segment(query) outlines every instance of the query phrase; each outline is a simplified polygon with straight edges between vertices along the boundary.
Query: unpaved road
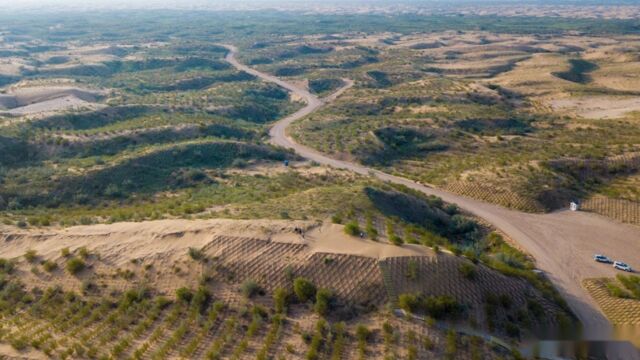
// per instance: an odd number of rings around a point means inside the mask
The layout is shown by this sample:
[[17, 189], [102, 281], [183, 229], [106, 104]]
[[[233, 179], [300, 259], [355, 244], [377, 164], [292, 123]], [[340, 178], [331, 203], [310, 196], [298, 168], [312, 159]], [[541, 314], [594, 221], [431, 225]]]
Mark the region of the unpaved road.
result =
[[[584, 337], [590, 340], [612, 339], [612, 327], [581, 284], [582, 279], [593, 277], [612, 277], [619, 273], [609, 265], [595, 263], [592, 259], [593, 254], [602, 253], [614, 259], [623, 260], [636, 269], [640, 269], [640, 228], [624, 224], [593, 214], [582, 212], [561, 211], [548, 214], [535, 214], [523, 213], [419, 184], [413, 181], [354, 163], [333, 159], [315, 150], [295, 142], [285, 131], [291, 123], [308, 115], [324, 105], [327, 100], [320, 99], [306, 90], [286, 82], [274, 76], [258, 71], [238, 62], [235, 56], [237, 49], [232, 46], [226, 46], [229, 50], [226, 60], [236, 68], [286, 88], [307, 101], [307, 106], [279, 121], [271, 128], [270, 133], [273, 144], [293, 149], [298, 154], [316, 162], [338, 168], [347, 169], [363, 175], [372, 175], [382, 180], [404, 185], [427, 194], [439, 196], [445, 201], [457, 204], [461, 208], [482, 218], [503, 231], [532, 255], [536, 260], [537, 266], [545, 272], [561, 293], [583, 324], [585, 329]], [[634, 355], [626, 353], [612, 358], [633, 359]], [[353, 84], [348, 82], [347, 87]]]

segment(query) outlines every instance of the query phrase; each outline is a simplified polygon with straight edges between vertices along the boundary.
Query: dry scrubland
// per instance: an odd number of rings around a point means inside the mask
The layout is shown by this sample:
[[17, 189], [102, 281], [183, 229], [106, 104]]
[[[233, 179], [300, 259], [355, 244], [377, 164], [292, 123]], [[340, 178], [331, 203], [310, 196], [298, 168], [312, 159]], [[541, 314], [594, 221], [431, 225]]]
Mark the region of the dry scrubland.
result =
[[[301, 41], [260, 48], [245, 61], [267, 58], [277, 59], [267, 65], [257, 65], [265, 70], [297, 78], [356, 79], [356, 85], [332, 105], [294, 125], [290, 133], [299, 141], [337, 157], [355, 160], [457, 193], [525, 211], [547, 211], [566, 207], [570, 200], [584, 200], [585, 209], [626, 222], [637, 224], [637, 192], [633, 182], [637, 172], [637, 112], [640, 99], [635, 86], [637, 59], [633, 53], [639, 44], [636, 36], [591, 36], [566, 34], [559, 36], [494, 34], [486, 32], [446, 32], [442, 33], [402, 35], [389, 33], [372, 36], [350, 34], [330, 39], [309, 37]], [[364, 64], [352, 70], [349, 65], [356, 60]], [[329, 86], [329, 80], [316, 80], [317, 84]]]
[[[233, 43], [241, 49], [242, 62], [302, 86], [333, 102], [293, 126], [290, 132], [297, 140], [336, 157], [354, 160], [451, 191], [527, 211], [546, 211], [565, 206], [569, 199], [584, 199], [585, 208], [629, 222], [637, 222], [637, 143], [636, 46], [636, 35], [603, 35], [580, 23], [572, 25], [590, 33], [581, 37], [548, 19], [503, 19], [499, 29], [479, 31], [495, 23], [483, 17], [430, 18], [425, 23], [401, 17], [352, 16], [348, 20], [309, 14], [297, 19], [267, 12], [248, 18], [241, 14], [117, 14], [62, 18], [4, 18], [0, 38], [0, 354], [15, 357], [166, 359], [171, 358], [332, 358], [517, 358], [518, 341], [548, 329], [571, 333], [576, 320], [547, 278], [535, 272], [535, 260], [513, 247], [508, 240], [456, 206], [400, 186], [303, 161], [293, 153], [268, 144], [269, 126], [304, 106], [299, 97], [233, 67], [224, 60], [228, 50], [217, 43]], [[522, 22], [546, 28], [547, 35], [517, 31]], [[602, 21], [604, 29], [628, 29], [628, 24]], [[504, 340], [501, 345], [488, 340], [489, 333]]]

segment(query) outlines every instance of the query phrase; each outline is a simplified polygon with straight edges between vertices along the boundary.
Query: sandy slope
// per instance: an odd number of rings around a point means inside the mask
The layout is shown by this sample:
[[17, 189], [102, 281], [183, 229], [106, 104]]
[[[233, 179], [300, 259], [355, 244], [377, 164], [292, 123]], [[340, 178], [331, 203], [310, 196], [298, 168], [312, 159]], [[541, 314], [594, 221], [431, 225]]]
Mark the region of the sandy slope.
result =
[[[342, 225], [330, 224], [321, 225], [311, 221], [247, 220], [214, 219], [210, 220], [165, 220], [79, 226], [61, 229], [31, 230], [19, 230], [13, 227], [0, 227], [0, 254], [7, 258], [21, 257], [29, 249], [33, 249], [44, 258], [57, 258], [63, 248], [68, 247], [71, 251], [83, 246], [100, 254], [101, 258], [107, 260], [117, 266], [127, 264], [133, 259], [164, 256], [182, 258], [189, 247], [202, 248], [217, 236], [235, 236], [279, 242], [308, 244], [312, 252], [323, 252], [349, 254], [378, 258], [401, 256], [410, 256], [431, 255], [430, 251], [423, 247], [413, 246], [399, 247], [383, 243], [351, 237], [344, 234]], [[297, 234], [294, 228], [299, 228], [305, 231], [305, 236]]]
[[75, 108], [81, 108], [94, 107], [100, 96], [104, 95], [103, 91], [83, 89], [75, 87], [65, 86], [38, 86], [30, 87], [14, 88], [6, 94], [0, 95], [0, 110], [6, 110], [3, 112], [13, 115], [28, 115], [53, 112]]
[[[582, 279], [589, 277], [613, 276], [616, 272], [609, 266], [594, 263], [591, 257], [595, 252], [604, 253], [616, 259], [626, 260], [634, 268], [640, 269], [640, 228], [634, 226], [621, 224], [609, 219], [582, 212], [560, 212], [542, 215], [522, 213], [429, 187], [401, 177], [395, 176], [351, 162], [338, 160], [326, 156], [315, 150], [295, 142], [285, 131], [291, 123], [310, 114], [322, 106], [324, 102], [308, 92], [271, 75], [260, 72], [238, 62], [235, 58], [237, 50], [234, 46], [226, 46], [230, 51], [225, 60], [240, 70], [246, 71], [267, 81], [276, 83], [306, 99], [308, 105], [297, 112], [277, 122], [269, 131], [273, 144], [293, 149], [301, 156], [329, 166], [350, 170], [363, 175], [372, 175], [382, 180], [404, 185], [430, 195], [436, 195], [448, 202], [455, 203], [464, 209], [482, 218], [503, 231], [536, 258], [538, 266], [547, 273], [583, 324], [585, 328], [585, 337], [589, 339], [611, 339], [613, 332], [611, 325], [581, 284]], [[640, 358], [640, 353], [632, 351], [611, 353], [611, 358], [629, 359]]]
[[613, 119], [623, 117], [628, 113], [634, 111], [640, 111], [640, 98], [636, 97], [628, 98], [596, 97], [584, 97], [585, 98], [551, 100], [551, 105], [554, 110], [563, 110], [572, 112], [581, 117], [589, 119]]
[[333, 253], [354, 255], [370, 257], [381, 259], [381, 258], [405, 256], [433, 256], [433, 252], [423, 246], [415, 245], [405, 245], [402, 247], [349, 236], [344, 233], [342, 225], [327, 223], [322, 226], [314, 228], [304, 235], [304, 243], [310, 246], [313, 252]]

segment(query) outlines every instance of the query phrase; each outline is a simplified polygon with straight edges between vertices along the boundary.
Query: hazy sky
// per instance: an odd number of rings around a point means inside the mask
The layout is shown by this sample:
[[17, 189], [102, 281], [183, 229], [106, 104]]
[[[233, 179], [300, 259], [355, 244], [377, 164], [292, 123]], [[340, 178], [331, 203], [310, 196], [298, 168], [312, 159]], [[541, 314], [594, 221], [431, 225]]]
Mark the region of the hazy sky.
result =
[[583, 4], [587, 3], [594, 4], [632, 4], [636, 5], [640, 4], [640, 0], [503, 0], [0, 0], [0, 9], [6, 10], [11, 9], [49, 10], [53, 9], [62, 10], [111, 9], [151, 9], [155, 8], [172, 9], [251, 9], [268, 7], [297, 9], [304, 8], [308, 9], [333, 7], [352, 8], [365, 6], [378, 7], [400, 7], [408, 5], [419, 6], [427, 6], [431, 5], [444, 6], [454, 4], [477, 4], [514, 3], [523, 2], [531, 4], [547, 4], [558, 3]]

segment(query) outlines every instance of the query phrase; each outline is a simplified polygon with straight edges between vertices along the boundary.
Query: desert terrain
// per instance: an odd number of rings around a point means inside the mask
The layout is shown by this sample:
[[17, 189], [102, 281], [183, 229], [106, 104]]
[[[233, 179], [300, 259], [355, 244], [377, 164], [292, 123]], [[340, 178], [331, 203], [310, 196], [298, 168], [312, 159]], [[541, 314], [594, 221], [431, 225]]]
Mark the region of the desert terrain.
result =
[[[640, 93], [636, 90], [640, 43], [634, 6], [576, 6], [464, 7], [428, 11], [411, 7], [379, 8], [353, 12], [343, 7], [292, 14], [281, 10], [223, 12], [178, 10], [77, 13], [1, 15], [0, 45], [0, 355], [10, 358], [217, 359], [355, 359], [383, 358], [512, 359], [558, 356], [631, 359], [636, 357], [640, 278], [592, 260], [597, 252], [640, 269], [639, 130]], [[562, 339], [564, 350], [553, 348]], [[572, 201], [579, 211], [567, 210]]]

